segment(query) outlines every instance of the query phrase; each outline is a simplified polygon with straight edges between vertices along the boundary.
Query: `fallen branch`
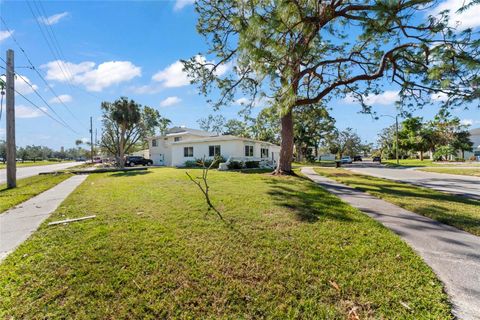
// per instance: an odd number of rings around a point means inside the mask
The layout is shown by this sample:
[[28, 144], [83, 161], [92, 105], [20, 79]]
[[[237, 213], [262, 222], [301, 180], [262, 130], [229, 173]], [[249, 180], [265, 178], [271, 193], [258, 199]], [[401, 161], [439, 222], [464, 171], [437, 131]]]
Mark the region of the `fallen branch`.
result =
[[58, 221], [56, 221], [48, 223], [48, 226], [62, 224], [66, 224], [72, 222], [85, 220], [94, 218], [97, 216], [95, 215], [91, 215], [93, 216], [88, 216], [77, 218], [69, 219]]

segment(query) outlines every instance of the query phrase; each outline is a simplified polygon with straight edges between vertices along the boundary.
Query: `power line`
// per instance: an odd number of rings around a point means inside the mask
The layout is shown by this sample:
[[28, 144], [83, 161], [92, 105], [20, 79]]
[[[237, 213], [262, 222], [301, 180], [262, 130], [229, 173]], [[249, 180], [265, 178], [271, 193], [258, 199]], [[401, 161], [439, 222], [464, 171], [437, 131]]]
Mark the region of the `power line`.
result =
[[15, 93], [16, 93], [19, 95], [33, 106], [43, 113], [56, 122], [70, 130], [76, 134], [78, 134], [78, 132], [77, 132], [70, 127], [59, 121], [55, 118], [53, 117], [47, 112], [29, 99], [26, 96], [19, 92], [15, 89]]
[[9, 28], [4, 19], [0, 16], [0, 19], [4, 25], [11, 36], [11, 37], [20, 49], [20, 50], [23, 54], [27, 60], [31, 67], [42, 80], [47, 87], [53, 94], [58, 100], [66, 109], [70, 114], [73, 118], [74, 118], [85, 128], [87, 127], [83, 124], [81, 122], [73, 113], [69, 108], [58, 95], [34, 65], [26, 52], [17, 40], [13, 35]]
[[[66, 61], [65, 54], [64, 56], [63, 51], [57, 38], [54, 30], [50, 24], [46, 24], [44, 28], [48, 31], [50, 31], [52, 43], [56, 49], [58, 54], [63, 59], [61, 60]], [[40, 15], [40, 11], [38, 8], [40, 7], [42, 12], [43, 12], [44, 17], [48, 17], [48, 16], [43, 5], [40, 1], [37, 1], [33, 0], [33, 2], [39, 13]], [[68, 65], [64, 64], [65, 69], [67, 72], [71, 80], [73, 77], [73, 75]]]
[[[71, 79], [73, 79], [73, 74], [70, 69], [67, 63], [66, 64], [67, 60], [60, 44], [54, 30], [51, 25], [45, 23], [45, 28], [47, 34], [48, 34], [54, 48], [58, 55], [55, 59], [57, 63], [63, 74], [63, 69], [69, 76], [65, 78], [69, 84], [70, 88], [74, 88], [83, 93], [88, 95], [97, 99], [102, 99], [96, 95], [92, 93], [87, 91], [73, 83]], [[37, 10], [40, 17], [43, 13], [44, 18], [49, 17], [41, 1], [31, 0]], [[36, 20], [38, 26], [41, 31], [41, 27], [38, 21], [41, 18], [36, 16], [35, 15], [30, 7], [30, 11]], [[66, 62], [60, 65], [59, 60]], [[48, 43], [44, 36], [45, 41]], [[53, 52], [51, 53], [55, 56]]]
[[[62, 60], [57, 55], [57, 54], [52, 46], [53, 42], [52, 36], [48, 33], [48, 29], [46, 32], [49, 37], [50, 37], [50, 41], [48, 40], [42, 27], [40, 23], [40, 18], [39, 16], [37, 17], [34, 12], [32, 7], [29, 1], [27, 0], [26, 2], [29, 9], [40, 31], [42, 36], [46, 43], [55, 60], [67, 82], [72, 89], [71, 84], [70, 78], [59, 61]], [[41, 14], [35, 2], [32, 3], [36, 6], [37, 11]], [[49, 42], [52, 41], [52, 44]]]
[[68, 125], [60, 116], [40, 94], [31, 83], [28, 82], [24, 77], [19, 74], [16, 74], [19, 78], [29, 86], [33, 91], [46, 105], [60, 120], [62, 122], [67, 126], [74, 131], [76, 131]]

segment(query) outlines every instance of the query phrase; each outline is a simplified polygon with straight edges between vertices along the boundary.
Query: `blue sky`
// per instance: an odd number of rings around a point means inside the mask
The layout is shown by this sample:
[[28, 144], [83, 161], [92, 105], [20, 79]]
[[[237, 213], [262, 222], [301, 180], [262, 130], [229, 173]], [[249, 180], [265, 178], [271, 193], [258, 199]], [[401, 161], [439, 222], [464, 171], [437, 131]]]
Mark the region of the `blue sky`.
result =
[[[196, 17], [191, 0], [167, 1], [43, 1], [40, 6], [38, 2], [12, 1], [2, 0], [0, 4], [0, 14], [13, 34], [13, 38], [7, 31], [4, 24], [0, 23], [0, 55], [4, 60], [6, 48], [15, 49], [16, 72], [23, 77], [48, 101], [51, 106], [76, 132], [70, 130], [55, 122], [33, 107], [19, 95], [16, 99], [17, 115], [17, 144], [21, 146], [26, 144], [47, 145], [54, 148], [73, 146], [76, 139], [88, 137], [89, 116], [93, 117], [95, 126], [100, 134], [100, 101], [112, 101], [121, 96], [127, 96], [142, 104], [157, 108], [162, 115], [172, 120], [173, 124], [198, 127], [197, 120], [214, 112], [203, 97], [198, 95], [195, 86], [190, 86], [178, 60], [191, 57], [206, 49], [203, 39], [195, 32]], [[373, 142], [381, 129], [391, 124], [393, 120], [387, 117], [374, 121], [370, 115], [359, 114], [360, 107], [357, 103], [341, 100], [331, 102], [332, 114], [336, 119], [338, 128], [352, 127], [366, 140]], [[379, 114], [395, 115], [395, 87], [383, 94], [369, 99]], [[455, 114], [474, 127], [480, 127], [480, 113], [478, 109], [456, 110]], [[28, 62], [12, 38], [18, 41], [36, 67], [63, 102], [58, 104], [57, 99], [34, 71], [23, 67], [28, 66]], [[47, 107], [28, 85], [17, 79], [16, 88], [41, 108]], [[229, 107], [223, 108], [220, 113], [227, 118], [236, 118], [241, 106], [234, 103]], [[460, 18], [478, 28], [480, 23], [475, 18], [479, 5], [468, 15]], [[61, 54], [47, 44], [51, 29], [59, 45]], [[418, 111], [417, 115], [431, 118], [438, 111], [433, 107]], [[0, 140], [5, 134], [5, 118], [3, 114], [0, 125]], [[457, 5], [460, 0], [447, 0], [442, 5], [451, 7]], [[47, 40], [42, 37], [42, 29]], [[53, 116], [50, 110], [44, 109]]]

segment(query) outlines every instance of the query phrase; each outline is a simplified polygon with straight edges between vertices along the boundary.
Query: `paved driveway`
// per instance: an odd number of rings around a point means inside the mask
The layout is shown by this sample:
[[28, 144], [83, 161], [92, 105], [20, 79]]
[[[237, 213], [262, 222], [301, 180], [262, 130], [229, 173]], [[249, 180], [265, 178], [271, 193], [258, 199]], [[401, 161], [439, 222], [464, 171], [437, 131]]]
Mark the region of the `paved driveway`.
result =
[[[48, 165], [39, 166], [21, 167], [17, 167], [17, 179], [20, 179], [36, 175], [42, 172], [49, 172], [66, 169], [80, 164], [82, 164], [78, 162], [66, 162], [68, 163], [63, 163]], [[0, 184], [6, 183], [6, 169], [0, 169]]]
[[433, 189], [444, 192], [460, 195], [480, 200], [480, 178], [476, 177], [457, 175], [429, 172], [418, 171], [411, 168], [390, 168], [378, 165], [366, 163], [359, 165], [354, 165], [350, 167], [344, 167], [347, 169], [359, 173], [387, 179], [409, 183], [416, 185]]

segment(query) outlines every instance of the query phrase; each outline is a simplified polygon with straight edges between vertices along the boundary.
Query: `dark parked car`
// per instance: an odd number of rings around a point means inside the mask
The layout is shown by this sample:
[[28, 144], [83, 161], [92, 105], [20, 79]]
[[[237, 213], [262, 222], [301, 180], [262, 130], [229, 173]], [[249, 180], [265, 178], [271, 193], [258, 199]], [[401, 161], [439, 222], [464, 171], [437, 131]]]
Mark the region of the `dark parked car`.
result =
[[363, 161], [361, 156], [354, 156], [353, 159], [354, 163], [355, 162], [361, 161], [359, 162]]
[[380, 164], [381, 160], [381, 157], [377, 156], [375, 157], [373, 157], [373, 162], [379, 162]]
[[126, 166], [130, 166], [132, 167], [136, 165], [144, 165], [150, 166], [148, 165], [153, 165], [153, 161], [140, 156], [127, 156], [125, 160], [125, 164]]

